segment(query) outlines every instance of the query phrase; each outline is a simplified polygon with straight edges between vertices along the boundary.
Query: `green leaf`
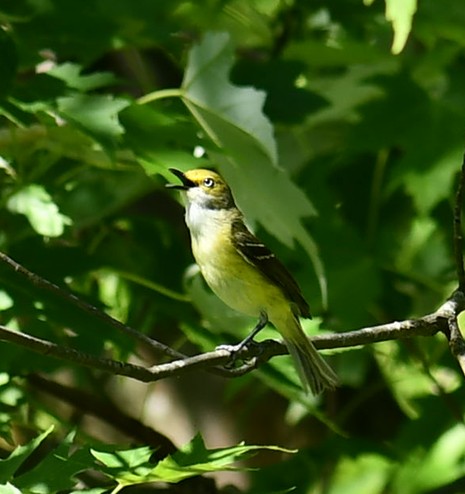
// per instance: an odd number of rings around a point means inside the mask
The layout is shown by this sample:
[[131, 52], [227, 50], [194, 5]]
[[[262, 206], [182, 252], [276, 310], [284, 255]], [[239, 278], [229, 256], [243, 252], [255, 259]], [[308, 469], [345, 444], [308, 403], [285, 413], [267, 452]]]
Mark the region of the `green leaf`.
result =
[[381, 455], [370, 453], [368, 454], [362, 454], [354, 458], [343, 458], [338, 464], [331, 482], [331, 486], [328, 490], [328, 494], [369, 494], [383, 492], [385, 487], [388, 482], [391, 469], [392, 468], [389, 460]]
[[99, 142], [105, 147], [111, 147], [117, 137], [123, 134], [124, 128], [119, 124], [118, 113], [129, 105], [129, 102], [121, 98], [116, 98], [110, 95], [95, 95], [75, 94], [75, 95], [58, 98], [57, 102], [60, 114], [67, 120], [76, 124], [79, 128]]
[[222, 448], [210, 450], [207, 449], [200, 435], [196, 435], [191, 442], [186, 445], [179, 451], [163, 459], [154, 469], [154, 474], [158, 476], [165, 481], [172, 483], [194, 476], [199, 475], [209, 472], [241, 469], [233, 465], [237, 462], [246, 459], [258, 451], [263, 450], [275, 451], [291, 453], [296, 451], [287, 450], [276, 446], [247, 446], [243, 444], [227, 448]]
[[14, 302], [10, 295], [4, 290], [0, 290], [0, 311], [2, 311], [6, 310], [10, 308], [14, 305]]
[[91, 450], [93, 456], [103, 464], [102, 472], [117, 481], [120, 486], [159, 481], [161, 482], [176, 483], [184, 479], [210, 472], [243, 469], [234, 465], [238, 461], [245, 460], [258, 451], [265, 450], [292, 453], [293, 451], [274, 446], [248, 446], [241, 444], [236, 446], [211, 450], [207, 449], [201, 437], [197, 435], [187, 444], [174, 454], [167, 457], [154, 466], [150, 461], [153, 450], [147, 447], [115, 452]]
[[61, 213], [49, 194], [41, 185], [33, 184], [24, 187], [19, 190], [10, 197], [7, 202], [7, 208], [13, 212], [25, 215], [36, 232], [42, 235], [50, 237], [57, 237], [62, 235], [65, 226], [72, 223], [71, 219]]
[[229, 82], [228, 77], [233, 61], [233, 46], [227, 33], [207, 33], [202, 42], [191, 50], [182, 86], [184, 90], [183, 97], [186, 103], [194, 112], [198, 111], [206, 118], [205, 127], [214, 141], [218, 140], [221, 145], [221, 135], [217, 133], [215, 128], [208, 125], [209, 118], [217, 116], [226, 123], [246, 132], [250, 137], [254, 145], [268, 157], [272, 164], [277, 164], [277, 150], [273, 135], [273, 127], [262, 111], [266, 96], [264, 92], [251, 87], [238, 88]]
[[277, 165], [278, 158], [272, 127], [262, 110], [266, 94], [251, 87], [236, 87], [227, 78], [233, 62], [233, 47], [226, 33], [206, 34], [203, 41], [191, 50], [182, 87], [182, 100], [219, 150], [210, 152], [232, 188], [238, 203], [251, 224], [258, 222], [285, 244], [292, 247], [296, 240], [302, 245], [312, 261], [319, 281], [323, 299], [326, 304], [326, 282], [323, 266], [315, 242], [303, 225], [303, 219], [316, 214], [315, 208], [305, 195]]
[[68, 62], [58, 65], [47, 72], [47, 74], [57, 78], [65, 82], [68, 87], [84, 92], [104, 87], [116, 83], [117, 81], [116, 77], [111, 72], [101, 72], [85, 75], [81, 75], [82, 67], [78, 64]]
[[52, 431], [53, 427], [50, 428], [25, 445], [19, 446], [5, 459], [0, 461], [0, 482], [5, 483], [11, 480], [15, 473], [22, 464], [41, 444]]
[[95, 468], [95, 461], [87, 448], [77, 449], [73, 443], [74, 433], [72, 432], [60, 442], [57, 447], [53, 449], [33, 468], [15, 479], [15, 485], [23, 489], [36, 494], [54, 494], [63, 490], [72, 488], [76, 485], [77, 481], [75, 477], [78, 473], [91, 468]]
[[166, 172], [169, 167], [185, 169], [190, 168], [197, 168], [202, 166], [202, 160], [193, 156], [193, 151], [199, 140], [196, 136], [196, 128], [192, 122], [186, 120], [185, 116], [171, 115], [165, 111], [159, 111], [147, 105], [138, 104], [130, 106], [120, 113], [121, 122], [125, 129], [124, 139], [138, 158], [141, 165], [148, 175]]
[[7, 483], [3, 485], [0, 485], [0, 494], [22, 494], [20, 490], [18, 489], [13, 485], [9, 483]]
[[[392, 391], [393, 395], [399, 406], [404, 412], [408, 416], [412, 418], [418, 418], [421, 412], [421, 403], [419, 398], [426, 397], [431, 394], [434, 389], [435, 385], [430, 375], [426, 374], [422, 368], [420, 368], [410, 361], [401, 359], [399, 343], [394, 341], [388, 341], [377, 344], [376, 349], [375, 356], [381, 370]], [[446, 368], [442, 369], [435, 365], [431, 365], [430, 372], [439, 383], [444, 391], [450, 393], [460, 386], [460, 379], [451, 371]]]
[[434, 491], [438, 488], [450, 484], [465, 475], [465, 467], [463, 459], [465, 454], [465, 428], [463, 424], [457, 423], [438, 437], [432, 447], [426, 450], [422, 447], [418, 447], [411, 451], [397, 471], [392, 483], [392, 492], [402, 492], [406, 494], [414, 494]]
[[143, 465], [147, 465], [153, 452], [152, 448], [146, 446], [139, 448], [114, 452], [110, 452], [91, 450], [93, 456], [109, 469], [113, 469], [119, 471], [126, 468], [136, 472], [138, 468]]
[[386, 0], [386, 19], [392, 23], [394, 34], [393, 44], [391, 49], [393, 54], [399, 54], [403, 49], [407, 41], [411, 29], [413, 17], [417, 8], [417, 0]]
[[[417, 8], [417, 0], [385, 0], [386, 5], [385, 14], [387, 20], [392, 23], [394, 33], [394, 37], [391, 49], [393, 54], [400, 54], [406, 43], [411, 30], [413, 17]], [[369, 6], [373, 4], [375, 0], [364, 0], [364, 4]]]
[[191, 477], [209, 472], [229, 470], [239, 470], [242, 468], [234, 466], [236, 462], [244, 460], [261, 450], [276, 451], [290, 453], [294, 451], [284, 449], [277, 446], [248, 446], [241, 444], [229, 448], [207, 449], [200, 435], [196, 435], [192, 441], [175, 453], [167, 457], [156, 466], [153, 473], [161, 479], [167, 482], [173, 483]]
[[403, 178], [406, 190], [411, 194], [419, 213], [424, 214], [429, 214], [434, 207], [442, 200], [447, 199], [452, 188], [459, 164], [462, 160], [463, 150], [462, 146], [458, 147], [450, 145], [448, 149], [443, 155], [438, 157], [435, 161], [431, 160], [432, 166], [427, 170], [411, 169], [406, 171]]
[[88, 167], [80, 176], [79, 187], [74, 187], [60, 198], [64, 210], [73, 218], [74, 224], [80, 227], [99, 224], [105, 218], [146, 194], [153, 189], [153, 183], [141, 169], [137, 168], [121, 171], [115, 171], [103, 170], [99, 167], [92, 168]]

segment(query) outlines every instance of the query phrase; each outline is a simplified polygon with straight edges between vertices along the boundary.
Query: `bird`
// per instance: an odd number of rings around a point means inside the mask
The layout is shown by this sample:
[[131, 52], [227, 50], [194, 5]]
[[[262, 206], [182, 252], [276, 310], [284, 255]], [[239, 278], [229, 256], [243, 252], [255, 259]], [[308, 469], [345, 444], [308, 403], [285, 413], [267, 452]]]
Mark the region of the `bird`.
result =
[[239, 347], [249, 344], [260, 330], [270, 322], [282, 336], [296, 368], [305, 391], [317, 396], [325, 389], [334, 389], [338, 384], [338, 378], [303, 331], [299, 317], [311, 318], [310, 309], [298, 284], [286, 268], [278, 259], [246, 226], [243, 215], [236, 205], [231, 189], [221, 175], [209, 169], [194, 169], [184, 172], [170, 167], [169, 171], [179, 179], [181, 183], [168, 183], [167, 187], [181, 191], [185, 197], [185, 220], [190, 233], [193, 256], [206, 282], [212, 290], [226, 305], [239, 312], [259, 319], [257, 325]]

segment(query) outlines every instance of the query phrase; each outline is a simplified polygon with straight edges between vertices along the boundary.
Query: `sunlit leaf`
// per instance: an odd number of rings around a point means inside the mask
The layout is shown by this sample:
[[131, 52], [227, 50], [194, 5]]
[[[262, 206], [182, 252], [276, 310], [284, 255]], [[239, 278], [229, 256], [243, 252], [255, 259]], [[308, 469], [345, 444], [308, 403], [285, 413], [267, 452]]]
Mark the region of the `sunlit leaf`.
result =
[[[31, 469], [19, 475], [15, 478], [15, 484], [26, 491], [41, 494], [53, 494], [76, 486], [77, 482], [76, 475], [83, 471], [94, 467], [94, 459], [86, 448], [76, 448], [73, 442], [75, 434], [71, 432], [42, 458], [40, 462]], [[49, 475], [51, 471], [54, 475]]]
[[118, 81], [113, 74], [106, 72], [93, 73], [88, 75], [83, 75], [81, 66], [77, 64], [68, 62], [58, 65], [47, 72], [47, 74], [57, 78], [66, 82], [67, 86], [74, 89], [77, 89], [83, 92], [107, 86]]
[[395, 54], [399, 54], [403, 49], [407, 41], [411, 29], [413, 17], [417, 8], [417, 0], [386, 0], [386, 18], [393, 24], [394, 38], [392, 46], [392, 52]]
[[207, 449], [199, 434], [193, 440], [178, 451], [164, 459], [155, 467], [154, 474], [168, 482], [176, 482], [194, 476], [209, 472], [229, 470], [237, 470], [236, 462], [246, 459], [260, 451], [264, 450], [290, 453], [294, 452], [275, 446], [251, 446], [242, 444], [227, 448]]
[[0, 290], [0, 311], [2, 310], [6, 310], [12, 307], [14, 303], [13, 299], [11, 297], [6, 291], [2, 290]]
[[50, 237], [57, 237], [63, 234], [64, 228], [72, 223], [71, 219], [60, 212], [57, 205], [53, 202], [52, 198], [49, 194], [41, 185], [36, 184], [32, 184], [22, 188], [16, 192], [8, 199], [7, 206], [10, 211], [25, 215], [36, 232], [42, 235]]
[[337, 467], [328, 494], [372, 494], [382, 492], [387, 484], [392, 467], [390, 461], [382, 455], [372, 454], [363, 454], [353, 458], [343, 458]]
[[40, 445], [51, 433], [54, 427], [50, 427], [50, 428], [25, 445], [19, 446], [5, 459], [0, 461], [0, 483], [4, 483], [11, 480], [17, 470], [23, 463]]
[[117, 481], [121, 485], [130, 485], [140, 483], [158, 481], [162, 482], [175, 483], [188, 478], [210, 472], [230, 470], [237, 470], [237, 462], [246, 459], [260, 451], [272, 451], [292, 453], [293, 451], [274, 446], [249, 446], [241, 444], [233, 447], [213, 449], [207, 449], [201, 437], [197, 436], [175, 453], [167, 457], [154, 466], [149, 460], [152, 453], [150, 449], [145, 447], [122, 451], [106, 452], [92, 450], [92, 454], [105, 466], [104, 470], [105, 474]]
[[22, 494], [22, 492], [17, 488], [13, 485], [9, 483], [5, 483], [7, 484], [0, 485], [0, 494]]

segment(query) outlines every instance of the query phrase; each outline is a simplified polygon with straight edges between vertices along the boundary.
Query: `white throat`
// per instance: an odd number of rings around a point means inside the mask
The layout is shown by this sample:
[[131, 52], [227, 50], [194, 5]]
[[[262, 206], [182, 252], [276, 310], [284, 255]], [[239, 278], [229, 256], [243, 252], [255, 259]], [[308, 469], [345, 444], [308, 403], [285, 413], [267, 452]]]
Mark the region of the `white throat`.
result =
[[220, 209], [210, 209], [195, 201], [190, 203], [189, 199], [186, 206], [185, 221], [192, 235], [195, 239], [201, 236], [213, 234], [215, 230], [217, 230], [224, 226], [226, 210]]

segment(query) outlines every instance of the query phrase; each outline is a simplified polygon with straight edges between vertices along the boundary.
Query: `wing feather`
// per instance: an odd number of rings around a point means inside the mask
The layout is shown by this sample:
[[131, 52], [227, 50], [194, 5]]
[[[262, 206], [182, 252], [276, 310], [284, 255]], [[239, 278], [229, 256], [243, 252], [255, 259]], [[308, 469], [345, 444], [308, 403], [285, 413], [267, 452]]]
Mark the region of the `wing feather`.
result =
[[234, 246], [240, 255], [248, 262], [254, 266], [267, 278], [273, 283], [281, 288], [286, 298], [297, 307], [299, 314], [303, 317], [311, 318], [309, 306], [303, 296], [299, 286], [287, 269], [264, 244], [257, 239], [247, 228], [244, 224], [242, 220], [236, 220], [232, 226], [232, 236]]

